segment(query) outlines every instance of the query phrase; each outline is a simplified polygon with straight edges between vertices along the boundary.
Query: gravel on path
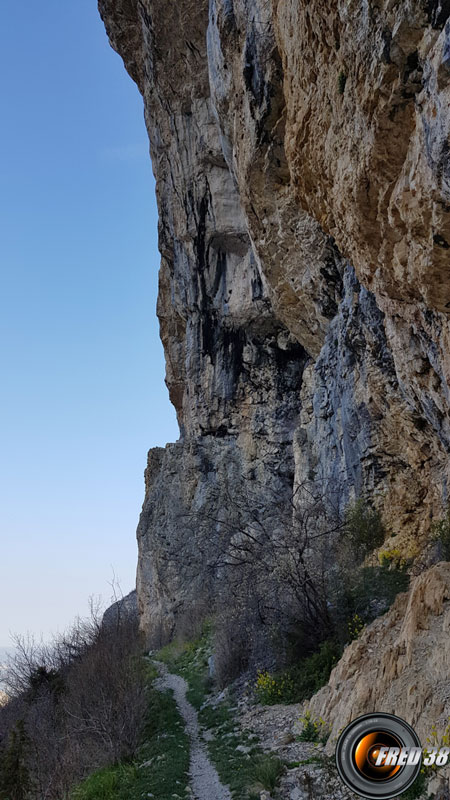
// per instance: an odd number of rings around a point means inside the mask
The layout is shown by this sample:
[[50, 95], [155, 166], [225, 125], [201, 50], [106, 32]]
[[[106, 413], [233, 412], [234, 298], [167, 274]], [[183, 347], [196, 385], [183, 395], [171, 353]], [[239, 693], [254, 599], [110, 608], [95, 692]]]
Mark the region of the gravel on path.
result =
[[205, 745], [201, 739], [197, 712], [190, 702], [185, 698], [188, 686], [185, 680], [180, 676], [169, 672], [166, 665], [161, 662], [153, 661], [159, 673], [159, 677], [155, 682], [155, 687], [161, 691], [172, 689], [179, 710], [186, 724], [186, 728], [190, 741], [190, 782], [193, 800], [232, 800], [230, 790], [221, 783], [217, 772], [210, 760]]

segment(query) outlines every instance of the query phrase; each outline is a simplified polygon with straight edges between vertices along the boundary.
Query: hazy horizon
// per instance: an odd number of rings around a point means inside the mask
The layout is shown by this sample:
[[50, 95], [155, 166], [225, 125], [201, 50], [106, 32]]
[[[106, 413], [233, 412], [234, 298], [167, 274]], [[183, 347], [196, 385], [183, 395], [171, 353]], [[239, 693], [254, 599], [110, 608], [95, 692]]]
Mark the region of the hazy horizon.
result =
[[144, 474], [147, 448], [178, 439], [178, 430], [164, 381], [164, 362], [155, 310], [159, 259], [157, 248], [157, 215], [142, 100], [118, 57], [110, 47], [94, 2], [86, 0], [71, 5], [52, 0], [43, 6], [7, 7], [1, 56], [3, 111], [1, 169], [1, 287], [2, 455], [0, 461], [1, 493], [0, 646], [10, 646], [10, 632], [46, 637], [69, 626], [75, 617], [88, 614], [88, 597], [101, 595], [106, 606], [113, 595], [109, 583], [115, 573], [125, 595], [134, 585], [137, 556], [135, 533], [144, 494]]

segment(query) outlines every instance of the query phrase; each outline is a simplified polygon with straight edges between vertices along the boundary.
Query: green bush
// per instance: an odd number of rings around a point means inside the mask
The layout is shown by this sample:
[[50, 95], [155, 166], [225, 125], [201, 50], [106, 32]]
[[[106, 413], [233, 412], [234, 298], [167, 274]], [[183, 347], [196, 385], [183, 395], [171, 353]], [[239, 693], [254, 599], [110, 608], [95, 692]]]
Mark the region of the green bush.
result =
[[272, 793], [275, 789], [278, 783], [280, 777], [284, 769], [282, 761], [278, 758], [264, 754], [255, 759], [253, 770], [255, 780], [259, 783], [267, 790]]
[[388, 565], [372, 567], [363, 567], [348, 578], [347, 585], [339, 588], [332, 600], [331, 614], [336, 631], [337, 637], [342, 646], [356, 638], [365, 626], [384, 613], [389, 609], [398, 594], [407, 590], [410, 578], [406, 571], [402, 569], [392, 569]]
[[327, 683], [332, 670], [341, 656], [342, 649], [336, 640], [327, 640], [321, 644], [318, 651], [302, 661], [298, 666], [293, 676], [295, 680], [296, 678], [298, 702], [311, 696]]
[[443, 518], [432, 525], [431, 529], [432, 535], [435, 541], [439, 542], [442, 552], [443, 560], [450, 561], [450, 506], [449, 504]]
[[349, 592], [353, 612], [358, 614], [368, 623], [389, 609], [398, 594], [408, 589], [410, 577], [403, 569], [391, 569], [385, 566], [379, 567], [366, 567], [361, 570], [357, 579]]
[[126, 766], [121, 765], [114, 767], [106, 768], [97, 772], [84, 781], [72, 794], [71, 800], [125, 800], [128, 796], [128, 792], [132, 787], [138, 769], [134, 765]]
[[267, 672], [259, 673], [255, 687], [257, 697], [260, 702], [267, 705], [278, 703], [293, 703], [300, 702], [311, 697], [318, 690], [327, 683], [331, 672], [341, 655], [342, 649], [336, 640], [327, 640], [320, 645], [318, 651], [296, 663], [287, 669], [273, 674]]
[[425, 793], [427, 786], [427, 778], [424, 770], [422, 769], [419, 774], [417, 778], [410, 788], [400, 796], [399, 800], [417, 800]]
[[373, 508], [360, 498], [346, 508], [344, 522], [344, 534], [352, 548], [357, 558], [361, 560], [370, 552], [384, 543], [386, 532], [380, 514], [377, 510]]

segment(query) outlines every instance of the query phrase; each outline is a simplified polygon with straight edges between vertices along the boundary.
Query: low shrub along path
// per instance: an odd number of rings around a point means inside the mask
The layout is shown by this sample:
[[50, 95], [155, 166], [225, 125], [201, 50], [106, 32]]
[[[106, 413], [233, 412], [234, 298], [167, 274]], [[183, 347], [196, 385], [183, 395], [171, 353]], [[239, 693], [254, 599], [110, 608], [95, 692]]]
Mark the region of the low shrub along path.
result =
[[187, 682], [180, 676], [169, 672], [165, 663], [154, 661], [160, 677], [155, 681], [155, 688], [164, 691], [168, 689], [173, 690], [175, 700], [186, 725], [186, 731], [190, 740], [190, 770], [191, 786], [193, 794], [193, 800], [231, 800], [231, 793], [220, 781], [217, 771], [210, 760], [205, 746], [201, 740], [197, 712], [186, 697], [188, 686]]

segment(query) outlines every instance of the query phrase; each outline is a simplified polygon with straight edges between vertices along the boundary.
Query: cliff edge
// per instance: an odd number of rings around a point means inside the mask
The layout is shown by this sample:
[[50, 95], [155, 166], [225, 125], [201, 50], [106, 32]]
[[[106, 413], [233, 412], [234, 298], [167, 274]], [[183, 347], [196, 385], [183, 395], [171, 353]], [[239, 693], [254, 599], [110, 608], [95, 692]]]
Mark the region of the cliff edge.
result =
[[[272, 496], [310, 484], [329, 494], [340, 513], [353, 498], [368, 494], [383, 516], [390, 536], [384, 545], [416, 557], [416, 573], [428, 567], [430, 520], [440, 517], [448, 501], [450, 430], [449, 386], [450, 372], [450, 3], [432, 0], [361, 2], [304, 0], [98, 0], [110, 40], [142, 94], [157, 188], [161, 261], [158, 310], [167, 368], [166, 381], [181, 426], [179, 442], [149, 451], [144, 504], [138, 530], [139, 556], [137, 590], [143, 628], [151, 641], [165, 640], [209, 606], [217, 576], [206, 568], [221, 511], [232, 502], [243, 482], [250, 482], [262, 510]], [[350, 681], [345, 662], [333, 680]], [[329, 687], [320, 700], [322, 711], [329, 701]], [[403, 599], [393, 612], [392, 625], [403, 608]], [[180, 564], [193, 566], [188, 580]]]

